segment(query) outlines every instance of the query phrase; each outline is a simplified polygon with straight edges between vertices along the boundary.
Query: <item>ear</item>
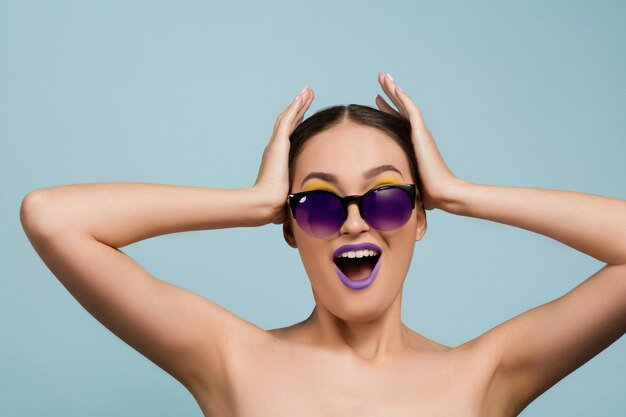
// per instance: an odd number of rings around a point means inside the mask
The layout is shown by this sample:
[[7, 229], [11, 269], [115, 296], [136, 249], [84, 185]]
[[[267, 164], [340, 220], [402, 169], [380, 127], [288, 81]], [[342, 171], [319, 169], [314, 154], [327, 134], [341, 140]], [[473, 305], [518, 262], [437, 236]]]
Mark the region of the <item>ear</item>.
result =
[[287, 217], [287, 219], [283, 224], [283, 236], [286, 242], [289, 246], [293, 248], [297, 248], [297, 246], [293, 232], [292, 228], [291, 219], [290, 217]]
[[427, 225], [426, 214], [422, 207], [421, 208], [421, 204], [418, 213], [418, 224], [416, 232], [416, 241], [420, 241], [424, 235], [427, 229]]

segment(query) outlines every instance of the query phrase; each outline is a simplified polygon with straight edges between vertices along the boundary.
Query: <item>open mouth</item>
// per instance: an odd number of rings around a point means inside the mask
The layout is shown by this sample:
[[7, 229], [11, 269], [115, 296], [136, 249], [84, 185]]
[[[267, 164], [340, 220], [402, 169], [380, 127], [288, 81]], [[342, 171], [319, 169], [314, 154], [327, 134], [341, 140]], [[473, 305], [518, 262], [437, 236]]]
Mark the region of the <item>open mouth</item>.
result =
[[352, 280], [361, 280], [370, 276], [380, 257], [380, 252], [372, 249], [363, 249], [365, 250], [360, 250], [344, 252], [339, 256], [334, 258], [334, 261], [337, 266], [345, 276]]

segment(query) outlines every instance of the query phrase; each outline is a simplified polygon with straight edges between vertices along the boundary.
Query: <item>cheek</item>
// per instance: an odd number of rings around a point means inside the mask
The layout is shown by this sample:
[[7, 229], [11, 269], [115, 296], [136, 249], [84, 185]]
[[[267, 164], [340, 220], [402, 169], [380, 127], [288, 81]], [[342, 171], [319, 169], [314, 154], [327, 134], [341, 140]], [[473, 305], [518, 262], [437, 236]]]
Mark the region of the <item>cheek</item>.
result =
[[329, 256], [328, 254], [331, 249], [325, 249], [325, 246], [320, 239], [312, 238], [305, 234], [301, 230], [294, 232], [294, 234], [303, 264], [309, 277], [313, 277], [317, 276], [328, 268]]
[[392, 252], [391, 257], [391, 262], [388, 262], [388, 270], [393, 279], [404, 280], [408, 271], [412, 259], [416, 241], [415, 240], [417, 229], [417, 222], [415, 216], [401, 229], [396, 232], [393, 236], [389, 236], [388, 242]]

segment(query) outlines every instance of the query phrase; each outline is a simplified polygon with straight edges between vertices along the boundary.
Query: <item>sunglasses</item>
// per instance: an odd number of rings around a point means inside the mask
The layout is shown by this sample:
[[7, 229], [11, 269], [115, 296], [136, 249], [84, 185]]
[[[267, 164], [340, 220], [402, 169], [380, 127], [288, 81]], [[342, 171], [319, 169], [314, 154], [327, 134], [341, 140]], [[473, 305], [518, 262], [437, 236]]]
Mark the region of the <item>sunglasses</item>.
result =
[[347, 218], [348, 210], [348, 205], [354, 202], [358, 205], [360, 215], [369, 226], [379, 231], [389, 231], [397, 229], [407, 223], [415, 206], [417, 193], [415, 184], [395, 184], [376, 187], [361, 195], [355, 195], [343, 197], [326, 190], [313, 190], [288, 195], [288, 204], [292, 214], [299, 226], [308, 234], [315, 237], [327, 237], [337, 232], [342, 226]]

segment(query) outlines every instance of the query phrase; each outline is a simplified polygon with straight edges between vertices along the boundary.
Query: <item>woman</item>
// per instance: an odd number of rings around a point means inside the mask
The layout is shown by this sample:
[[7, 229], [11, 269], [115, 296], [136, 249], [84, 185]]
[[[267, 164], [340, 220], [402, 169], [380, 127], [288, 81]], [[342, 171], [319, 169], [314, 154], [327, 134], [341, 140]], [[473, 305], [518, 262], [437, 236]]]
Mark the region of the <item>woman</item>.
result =
[[[315, 95], [306, 87], [279, 117], [264, 153], [257, 180], [251, 188], [234, 190], [132, 183], [76, 184], [33, 191], [25, 197], [20, 211], [23, 227], [41, 258], [76, 299], [106, 327], [180, 381], [193, 394], [206, 416], [321, 416], [342, 415], [375, 416], [513, 416], [550, 387], [621, 337], [626, 330], [626, 201], [568, 191], [481, 185], [457, 178], [446, 165], [415, 103], [383, 72], [378, 80], [397, 111], [379, 95], [378, 110], [355, 106], [323, 110], [300, 124]], [[409, 329], [400, 320], [402, 289], [415, 244], [426, 232], [426, 211], [436, 208], [454, 214], [487, 219], [541, 233], [605, 262], [606, 266], [564, 296], [522, 314], [457, 347], [444, 346]], [[131, 243], [171, 232], [261, 225], [282, 222], [285, 240], [300, 252], [317, 304], [309, 319], [289, 327], [266, 331], [240, 318], [208, 300], [182, 288], [160, 281], [118, 249]]]

